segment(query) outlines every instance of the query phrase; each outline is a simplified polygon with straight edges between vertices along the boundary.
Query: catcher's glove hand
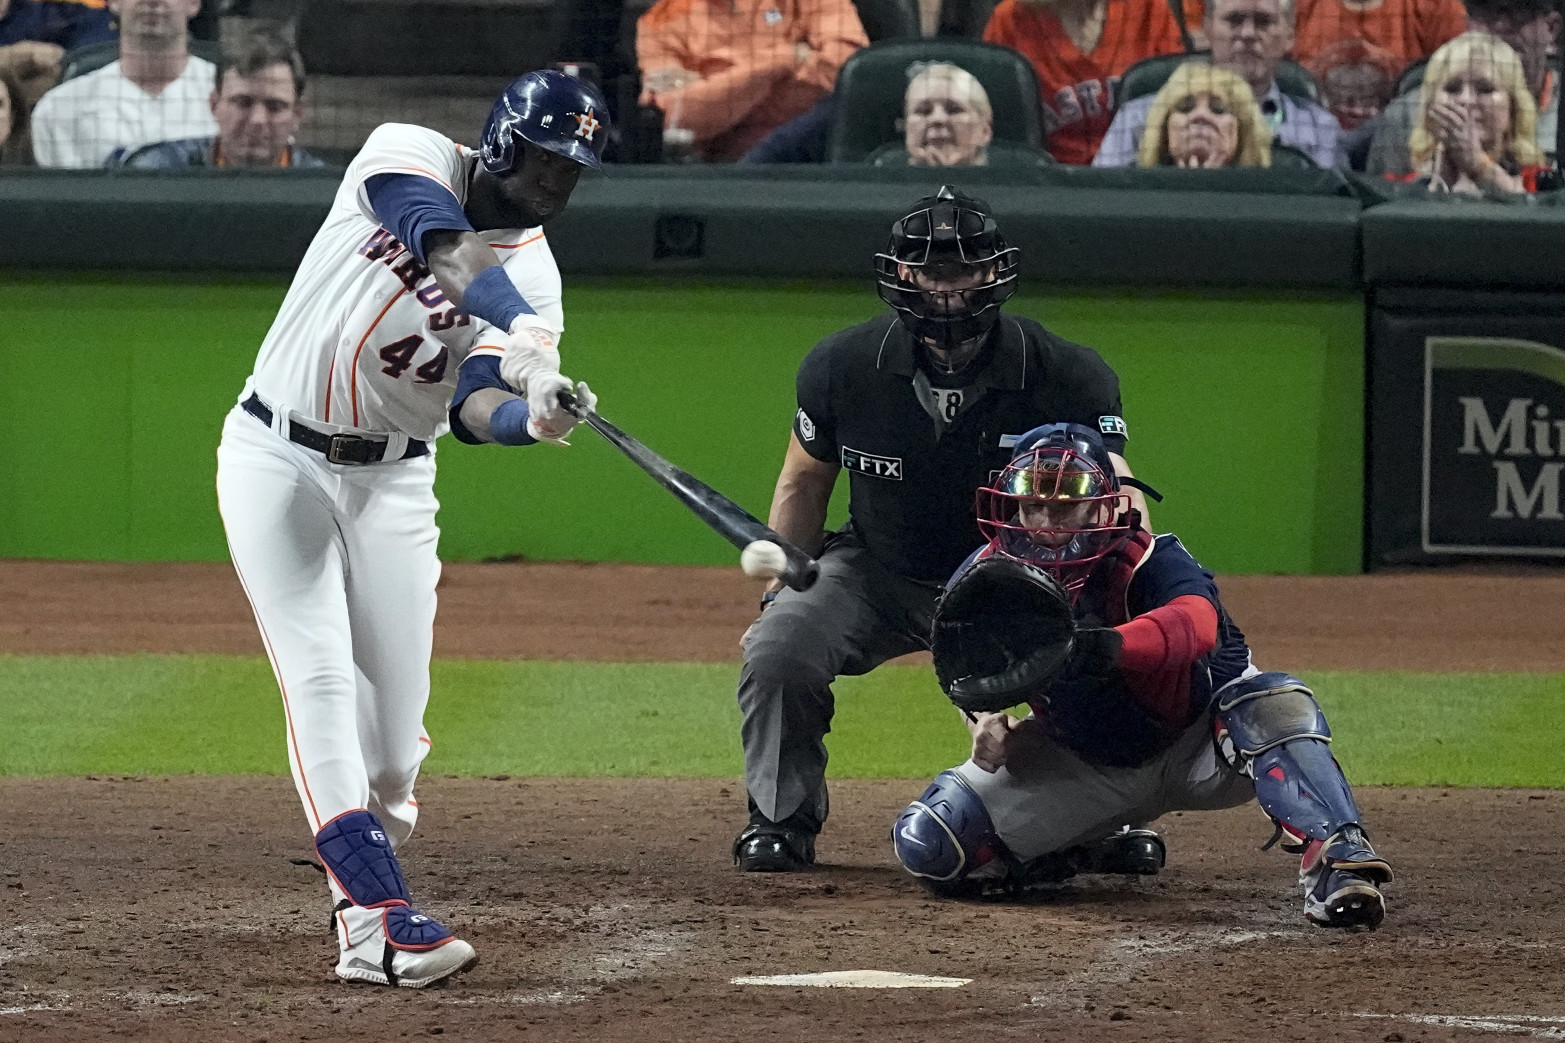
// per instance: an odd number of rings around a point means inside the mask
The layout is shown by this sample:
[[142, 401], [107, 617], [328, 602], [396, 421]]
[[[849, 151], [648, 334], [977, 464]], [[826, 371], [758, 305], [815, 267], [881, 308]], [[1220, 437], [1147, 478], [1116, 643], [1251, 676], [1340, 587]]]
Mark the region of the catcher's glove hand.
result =
[[940, 599], [933, 618], [931, 644], [935, 669], [940, 685], [954, 704], [967, 713], [996, 712], [1030, 699], [1045, 697], [1050, 683], [1061, 671], [1074, 651], [1076, 628], [1069, 594], [1050, 573], [1028, 562], [999, 555], [980, 559], [961, 573]]

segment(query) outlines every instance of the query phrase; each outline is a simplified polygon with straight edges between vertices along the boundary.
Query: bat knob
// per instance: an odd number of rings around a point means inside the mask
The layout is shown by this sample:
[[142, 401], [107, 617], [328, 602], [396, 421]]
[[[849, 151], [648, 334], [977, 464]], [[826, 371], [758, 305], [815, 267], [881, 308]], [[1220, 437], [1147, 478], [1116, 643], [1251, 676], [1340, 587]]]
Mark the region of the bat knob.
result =
[[585, 419], [587, 412], [572, 393], [563, 390], [557, 393], [557, 399], [561, 407], [578, 419]]
[[785, 583], [793, 589], [801, 592], [810, 589], [819, 578], [820, 570], [818, 562], [809, 558], [804, 566], [788, 569], [789, 574], [784, 579]]

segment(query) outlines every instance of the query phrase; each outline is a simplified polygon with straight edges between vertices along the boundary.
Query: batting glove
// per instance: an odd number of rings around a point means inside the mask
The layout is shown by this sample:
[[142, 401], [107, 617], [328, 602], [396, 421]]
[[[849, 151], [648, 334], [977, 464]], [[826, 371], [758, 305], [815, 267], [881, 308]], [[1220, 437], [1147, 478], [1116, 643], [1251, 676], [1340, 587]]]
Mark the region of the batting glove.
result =
[[561, 365], [557, 334], [547, 328], [521, 325], [522, 320], [536, 316], [522, 316], [510, 331], [506, 348], [500, 360], [500, 375], [507, 384], [525, 395], [530, 378], [542, 374], [558, 374]]
[[[528, 396], [530, 414], [527, 426], [528, 434], [538, 440], [568, 446], [565, 438], [585, 414], [594, 410], [598, 399], [585, 382], [577, 382], [573, 387], [568, 378], [556, 373], [545, 373], [529, 381]], [[577, 413], [569, 412], [559, 405], [559, 395], [562, 391], [572, 393], [577, 401]], [[542, 411], [534, 412], [533, 401], [549, 401], [556, 407], [552, 414], [540, 415]], [[535, 393], [542, 397], [534, 398]]]

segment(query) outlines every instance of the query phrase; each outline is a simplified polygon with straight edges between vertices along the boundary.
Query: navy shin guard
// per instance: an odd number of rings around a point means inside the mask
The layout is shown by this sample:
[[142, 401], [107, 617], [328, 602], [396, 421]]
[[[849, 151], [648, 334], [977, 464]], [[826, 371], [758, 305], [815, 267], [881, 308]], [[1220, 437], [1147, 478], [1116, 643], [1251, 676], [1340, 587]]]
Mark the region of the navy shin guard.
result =
[[410, 904], [410, 896], [399, 865], [381, 823], [368, 810], [358, 809], [343, 814], [327, 823], [316, 835], [315, 848], [336, 885], [354, 904], [368, 908]]
[[384, 933], [389, 947], [385, 955], [388, 978], [394, 978], [390, 971], [391, 949], [422, 953], [437, 948], [453, 939], [452, 933], [436, 920], [412, 907], [409, 892], [397, 861], [381, 823], [368, 810], [358, 809], [341, 815], [327, 823], [316, 836], [315, 847], [332, 878], [353, 904], [364, 908], [381, 910]]

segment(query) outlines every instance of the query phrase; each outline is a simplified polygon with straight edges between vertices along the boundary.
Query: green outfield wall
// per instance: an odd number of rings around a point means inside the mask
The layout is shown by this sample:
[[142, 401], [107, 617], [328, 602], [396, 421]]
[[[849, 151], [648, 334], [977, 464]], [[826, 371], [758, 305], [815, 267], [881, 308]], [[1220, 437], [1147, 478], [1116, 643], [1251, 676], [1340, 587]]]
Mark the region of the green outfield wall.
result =
[[[100, 560], [224, 560], [226, 552], [214, 494], [215, 444], [287, 284], [273, 277], [231, 281], [137, 274], [1, 279], [0, 396], [0, 556]], [[1168, 496], [1154, 511], [1154, 528], [1178, 531], [1206, 565], [1225, 572], [1348, 573], [1361, 568], [1363, 445], [1363, 299], [1353, 292], [1278, 290], [1133, 295], [1072, 290], [1019, 297], [1008, 306], [1100, 351], [1121, 375], [1131, 439], [1127, 453], [1134, 469]], [[592, 382], [607, 417], [763, 517], [794, 412], [792, 378], [799, 360], [822, 335], [875, 314], [882, 308], [868, 285], [577, 278], [567, 279], [565, 354], [570, 374]], [[733, 562], [733, 552], [597, 437], [583, 430], [569, 449], [468, 447], [446, 438], [439, 446], [442, 552], [447, 561], [495, 558], [719, 564]]]

